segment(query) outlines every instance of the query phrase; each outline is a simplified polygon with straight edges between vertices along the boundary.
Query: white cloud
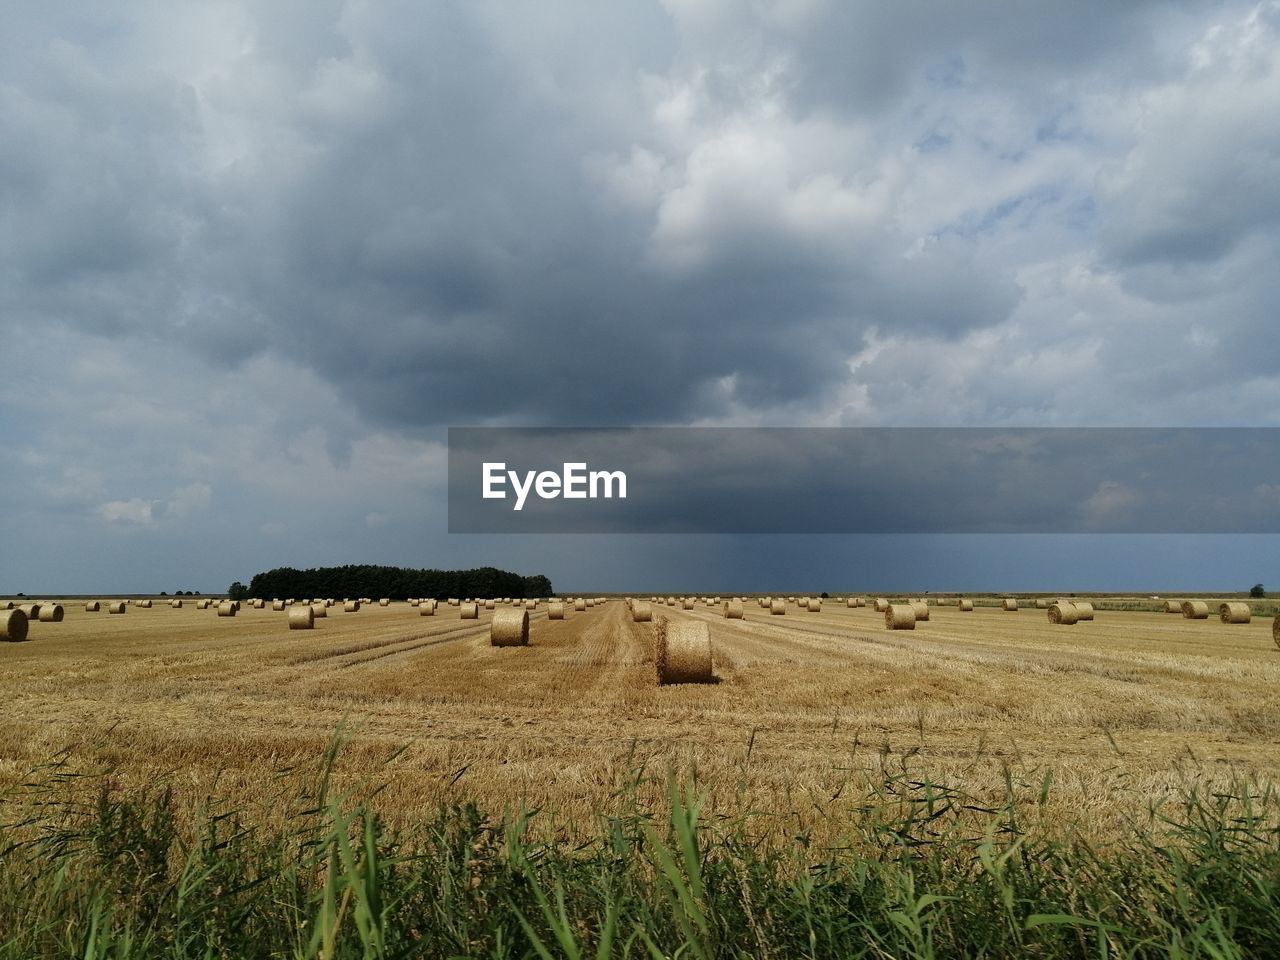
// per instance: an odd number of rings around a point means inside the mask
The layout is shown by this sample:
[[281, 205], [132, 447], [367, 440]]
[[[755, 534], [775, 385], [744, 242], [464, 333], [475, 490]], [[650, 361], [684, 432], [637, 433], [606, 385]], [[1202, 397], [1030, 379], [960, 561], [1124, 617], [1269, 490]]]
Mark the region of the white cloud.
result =
[[95, 509], [98, 515], [106, 524], [129, 525], [149, 527], [154, 525], [155, 521], [153, 515], [154, 502], [135, 498], [128, 500], [115, 500], [101, 504]]

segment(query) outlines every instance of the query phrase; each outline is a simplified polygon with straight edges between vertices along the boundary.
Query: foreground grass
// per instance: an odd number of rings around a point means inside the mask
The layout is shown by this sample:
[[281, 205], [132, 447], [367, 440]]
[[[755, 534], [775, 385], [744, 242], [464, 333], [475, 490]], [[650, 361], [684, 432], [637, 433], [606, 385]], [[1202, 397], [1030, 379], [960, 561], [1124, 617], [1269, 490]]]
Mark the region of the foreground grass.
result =
[[[54, 763], [0, 803], [0, 957], [106, 958], [660, 957], [1137, 957], [1280, 957], [1280, 804], [1270, 788], [1246, 781], [1214, 794], [1189, 790], [1177, 805], [1150, 812], [1125, 841], [1102, 851], [1079, 838], [1028, 822], [1011, 780], [1007, 804], [981, 807], [953, 789], [882, 771], [865, 777], [865, 792], [839, 846], [816, 849], [805, 835], [769, 840], [753, 828], [753, 815], [704, 822], [696, 789], [671, 781], [666, 809], [602, 818], [595, 842], [565, 842], [551, 813], [518, 812], [491, 818], [471, 806], [451, 806], [410, 829], [391, 830], [377, 816], [377, 796], [332, 795], [329, 778], [336, 744], [306, 797], [295, 798], [280, 830], [256, 826], [253, 815], [205, 802], [192, 820], [165, 783], [125, 793], [108, 776], [78, 777]], [[1042, 804], [1052, 788], [1047, 777], [1039, 791]]]

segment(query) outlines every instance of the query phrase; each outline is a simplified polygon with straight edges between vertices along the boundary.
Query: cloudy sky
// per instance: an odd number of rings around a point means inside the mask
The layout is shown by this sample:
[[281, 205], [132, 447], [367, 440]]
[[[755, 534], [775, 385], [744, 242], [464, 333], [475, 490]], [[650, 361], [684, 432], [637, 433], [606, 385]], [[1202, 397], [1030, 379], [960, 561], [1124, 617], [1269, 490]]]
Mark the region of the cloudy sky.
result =
[[0, 594], [215, 589], [273, 566], [365, 562], [448, 567], [486, 564], [548, 574], [562, 590], [803, 587], [823, 582], [944, 589], [1193, 585], [1237, 589], [1279, 574], [1276, 538], [465, 537], [446, 534], [444, 429], [451, 425], [1280, 426], [1280, 2], [1113, 2], [721, 0], [610, 3], [228, 2], [12, 3], [0, 39], [0, 478]]

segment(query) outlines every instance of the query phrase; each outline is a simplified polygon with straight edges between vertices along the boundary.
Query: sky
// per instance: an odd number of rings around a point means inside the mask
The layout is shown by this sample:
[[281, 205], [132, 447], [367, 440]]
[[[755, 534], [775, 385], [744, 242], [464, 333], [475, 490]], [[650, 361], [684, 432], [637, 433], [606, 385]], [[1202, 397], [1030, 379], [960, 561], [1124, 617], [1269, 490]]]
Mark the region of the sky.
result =
[[1241, 589], [1280, 578], [1280, 537], [1205, 537], [507, 536], [446, 533], [447, 426], [1280, 426], [1280, 2], [1103, 2], [787, 0], [586, 3], [122, 2], [8, 4], [0, 50], [0, 593], [118, 593], [222, 588], [266, 568], [363, 562], [450, 568], [486, 565], [548, 575], [560, 590], [979, 589]]

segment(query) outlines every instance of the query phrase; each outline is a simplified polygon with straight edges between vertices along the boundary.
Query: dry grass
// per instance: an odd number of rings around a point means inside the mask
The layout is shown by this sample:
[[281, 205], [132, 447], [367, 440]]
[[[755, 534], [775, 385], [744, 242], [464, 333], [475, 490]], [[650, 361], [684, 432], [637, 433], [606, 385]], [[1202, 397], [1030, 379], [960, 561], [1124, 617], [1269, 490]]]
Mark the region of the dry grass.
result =
[[214, 786], [228, 799], [256, 800], [290, 768], [312, 762], [344, 722], [354, 735], [336, 770], [341, 784], [389, 780], [378, 801], [393, 821], [427, 816], [441, 800], [474, 799], [487, 809], [554, 804], [566, 823], [590, 824], [614, 802], [620, 785], [638, 775], [641, 795], [662, 796], [667, 766], [695, 772], [712, 809], [776, 811], [760, 826], [830, 838], [840, 831], [839, 805], [852, 770], [901, 765], [980, 795], [1004, 795], [1006, 776], [1033, 784], [1054, 771], [1049, 813], [1105, 836], [1128, 808], [1170, 795], [1189, 782], [1217, 782], [1235, 773], [1275, 777], [1280, 770], [1280, 658], [1269, 621], [1231, 627], [1151, 613], [1104, 611], [1065, 635], [1042, 617], [1006, 617], [998, 607], [940, 607], [911, 633], [886, 633], [882, 613], [834, 605], [806, 618], [778, 617], [749, 604], [741, 621], [711, 609], [666, 609], [672, 621], [704, 621], [714, 649], [717, 684], [661, 687], [654, 684], [653, 625], [633, 622], [623, 603], [613, 601], [561, 622], [530, 613], [530, 646], [502, 649], [490, 646], [489, 611], [473, 622], [448, 605], [425, 621], [410, 605], [374, 606], [355, 617], [319, 619], [312, 631], [289, 631], [272, 611], [246, 608], [235, 618], [164, 606], [109, 618], [67, 603], [64, 623], [30, 625], [30, 643], [0, 645], [0, 700], [6, 737], [0, 740], [0, 790], [14, 786], [61, 749], [74, 769], [113, 767], [122, 785], [173, 770], [193, 797]]

